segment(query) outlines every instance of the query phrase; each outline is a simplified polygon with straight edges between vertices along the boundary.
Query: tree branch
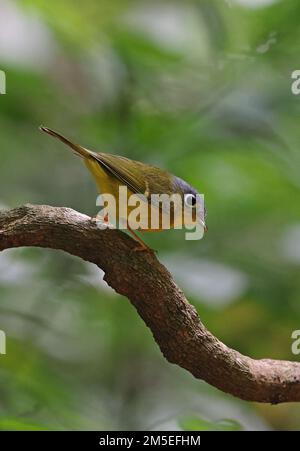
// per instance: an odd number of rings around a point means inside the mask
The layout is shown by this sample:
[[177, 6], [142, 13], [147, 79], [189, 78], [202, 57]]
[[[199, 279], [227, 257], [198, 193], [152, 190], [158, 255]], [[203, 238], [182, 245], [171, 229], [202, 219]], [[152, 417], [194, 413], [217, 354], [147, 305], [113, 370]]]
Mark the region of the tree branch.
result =
[[136, 244], [128, 235], [117, 230], [99, 230], [90, 218], [71, 209], [26, 205], [19, 208], [0, 212], [0, 251], [23, 246], [32, 246], [62, 250], [95, 264], [105, 272], [104, 280], [120, 294], [127, 296], [151, 331], [165, 358], [187, 370], [197, 378], [202, 379], [223, 391], [249, 401], [277, 403], [292, 401], [300, 401], [300, 363], [267, 359], [255, 360], [227, 347], [210, 333], [201, 322], [194, 307], [189, 304], [181, 290], [176, 285], [167, 269], [153, 255], [132, 251]]

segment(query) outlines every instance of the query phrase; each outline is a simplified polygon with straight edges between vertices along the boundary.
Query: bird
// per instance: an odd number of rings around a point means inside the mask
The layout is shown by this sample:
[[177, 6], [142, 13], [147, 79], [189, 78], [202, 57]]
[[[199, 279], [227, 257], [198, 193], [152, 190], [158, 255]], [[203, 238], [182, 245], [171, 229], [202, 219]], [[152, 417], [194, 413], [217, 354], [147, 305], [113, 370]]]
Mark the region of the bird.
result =
[[[127, 187], [128, 200], [132, 195], [143, 196], [141, 202], [146, 210], [148, 220], [146, 226], [137, 230], [144, 231], [158, 231], [162, 230], [163, 219], [168, 213], [170, 228], [178, 228], [178, 224], [188, 225], [187, 221], [200, 224], [204, 231], [208, 231], [205, 222], [205, 217], [206, 211], [205, 207], [201, 210], [200, 215], [196, 208], [199, 192], [183, 179], [172, 174], [165, 170], [152, 165], [130, 159], [126, 157], [103, 152], [95, 152], [73, 142], [61, 134], [47, 127], [40, 125], [40, 130], [61, 141], [69, 147], [75, 154], [83, 159], [86, 166], [93, 177], [98, 190], [102, 194], [107, 193], [113, 195], [116, 200], [116, 211], [119, 216], [119, 187]], [[189, 220], [184, 214], [184, 209], [177, 211], [172, 204], [167, 212], [162, 205], [154, 202], [154, 208], [150, 205], [155, 194], [160, 195], [164, 194], [171, 196], [175, 194], [179, 196], [182, 206], [190, 210]], [[128, 218], [134, 207], [128, 205], [123, 216], [117, 219], [126, 223], [126, 227], [130, 234], [138, 241], [139, 245], [135, 249], [141, 251], [154, 252], [139, 236], [130, 226]], [[155, 210], [158, 212], [159, 219], [158, 224], [155, 228], [152, 227], [151, 216]], [[110, 220], [106, 216], [105, 221]]]

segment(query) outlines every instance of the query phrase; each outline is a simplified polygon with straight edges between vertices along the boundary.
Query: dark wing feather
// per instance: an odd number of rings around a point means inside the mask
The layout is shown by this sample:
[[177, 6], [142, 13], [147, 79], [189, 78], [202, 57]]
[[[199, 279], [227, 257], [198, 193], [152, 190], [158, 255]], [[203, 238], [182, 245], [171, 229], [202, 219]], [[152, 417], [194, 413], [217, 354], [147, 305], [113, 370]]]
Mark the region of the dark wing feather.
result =
[[174, 193], [173, 176], [164, 170], [137, 161], [131, 160], [125, 157], [110, 154], [98, 153], [93, 155], [101, 165], [131, 190], [134, 194], [143, 194], [147, 197], [152, 194]]

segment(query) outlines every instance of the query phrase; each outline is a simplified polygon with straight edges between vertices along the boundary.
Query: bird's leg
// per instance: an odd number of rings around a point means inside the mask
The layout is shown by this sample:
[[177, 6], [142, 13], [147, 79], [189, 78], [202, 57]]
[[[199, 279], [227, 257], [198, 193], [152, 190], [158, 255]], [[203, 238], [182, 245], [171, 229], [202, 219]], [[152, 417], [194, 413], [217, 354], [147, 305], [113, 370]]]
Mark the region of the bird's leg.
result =
[[102, 229], [111, 228], [115, 228], [109, 221], [109, 217], [107, 212], [103, 219], [99, 219], [99, 214], [95, 215], [96, 216], [91, 217], [91, 221], [95, 224], [96, 224], [98, 228]]
[[127, 229], [138, 242], [140, 246], [135, 247], [133, 250], [136, 251], [143, 252], [147, 252], [152, 254], [156, 252], [157, 251], [155, 251], [149, 247], [144, 242], [135, 232], [129, 225], [127, 221]]

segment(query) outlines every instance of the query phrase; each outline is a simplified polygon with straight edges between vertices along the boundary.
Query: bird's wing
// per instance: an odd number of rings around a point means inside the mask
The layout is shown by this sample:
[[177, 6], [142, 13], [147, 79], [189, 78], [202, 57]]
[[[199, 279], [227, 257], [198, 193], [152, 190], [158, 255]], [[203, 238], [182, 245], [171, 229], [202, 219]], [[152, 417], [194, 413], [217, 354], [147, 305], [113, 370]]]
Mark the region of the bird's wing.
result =
[[138, 176], [137, 172], [136, 165], [128, 159], [124, 157], [109, 154], [97, 153], [96, 159], [104, 169], [106, 169], [109, 173], [117, 178], [121, 182], [125, 185], [134, 193], [138, 194], [143, 194], [145, 190], [145, 184], [141, 176], [142, 175]]
[[148, 203], [155, 207], [165, 214], [169, 215], [174, 208], [173, 204], [167, 201], [163, 201], [155, 196], [150, 196], [153, 194], [166, 194], [171, 195], [175, 193], [181, 194], [181, 190], [177, 190], [176, 183], [175, 185], [173, 179], [175, 178], [168, 172], [156, 167], [140, 162], [128, 159], [129, 158], [103, 153], [94, 153], [93, 156], [101, 165], [106, 170], [126, 186], [135, 194], [143, 200], [145, 200], [141, 195], [146, 197]]
[[[120, 156], [103, 153], [98, 153], [93, 156], [101, 165], [105, 169], [131, 190], [135, 194], [142, 194], [149, 198], [151, 194], [160, 194], [166, 192], [172, 192], [172, 185], [171, 180], [172, 176], [167, 172], [149, 165]], [[162, 186], [161, 182], [162, 177], [164, 182]]]

